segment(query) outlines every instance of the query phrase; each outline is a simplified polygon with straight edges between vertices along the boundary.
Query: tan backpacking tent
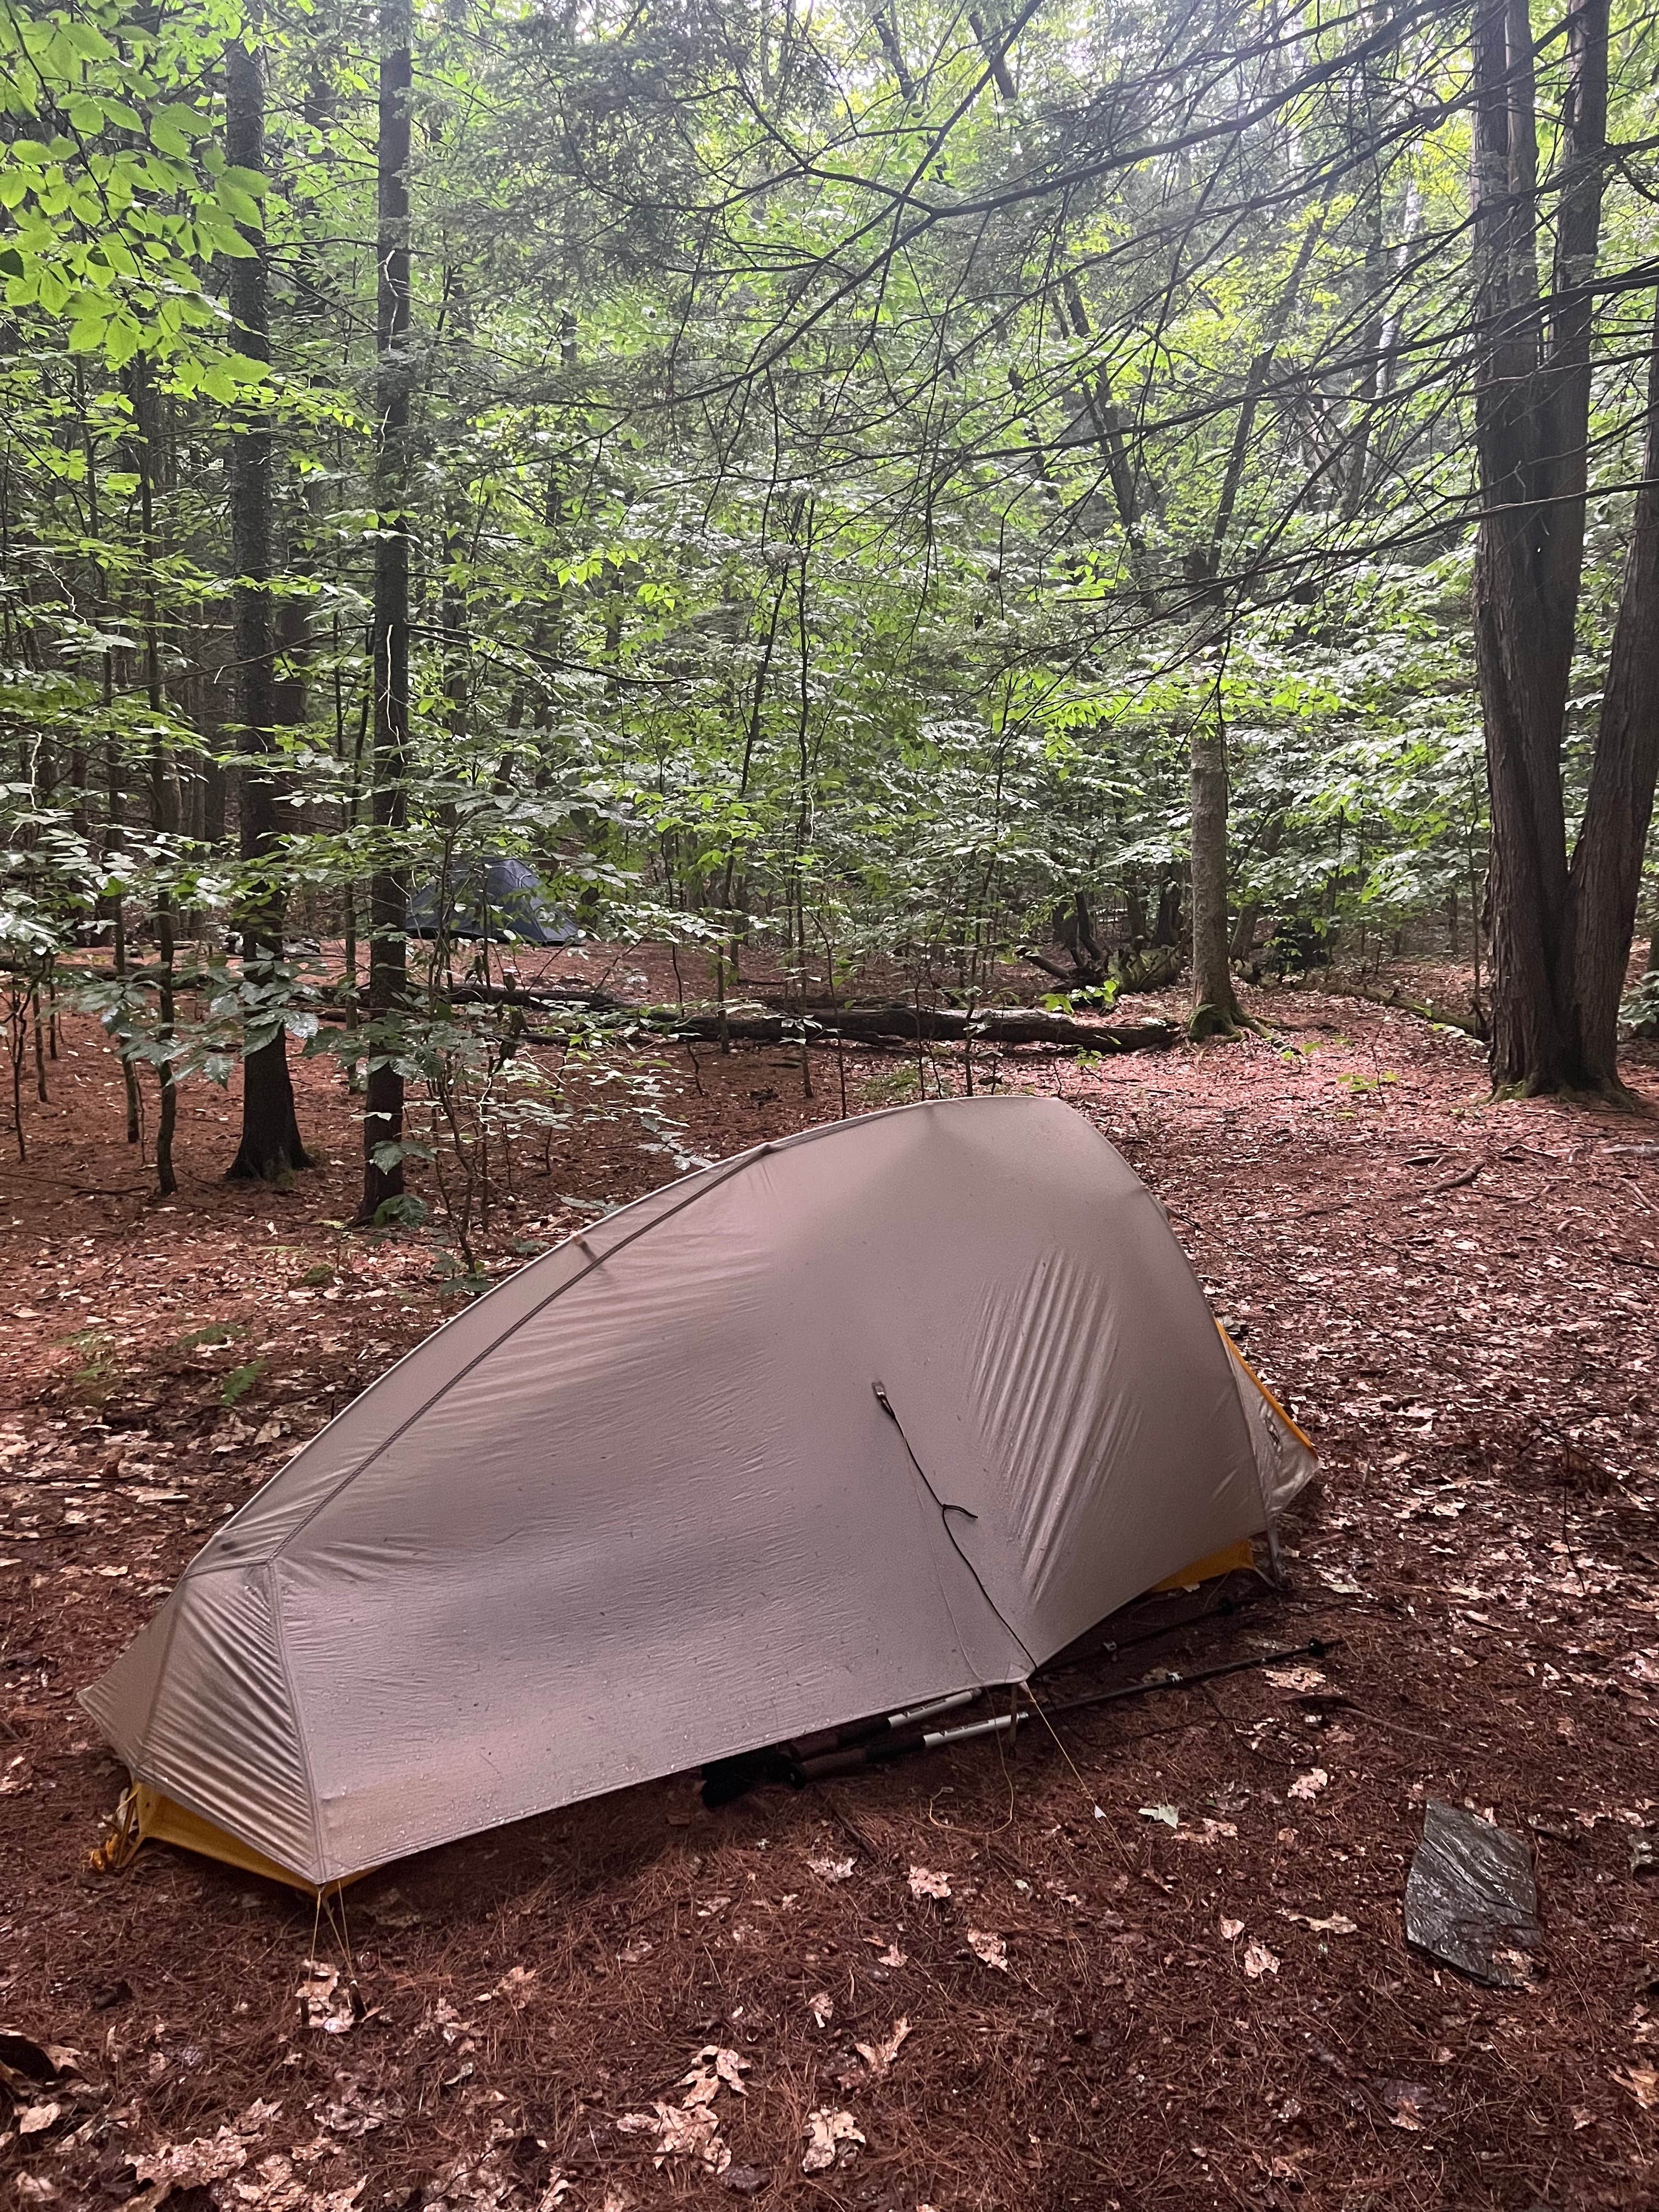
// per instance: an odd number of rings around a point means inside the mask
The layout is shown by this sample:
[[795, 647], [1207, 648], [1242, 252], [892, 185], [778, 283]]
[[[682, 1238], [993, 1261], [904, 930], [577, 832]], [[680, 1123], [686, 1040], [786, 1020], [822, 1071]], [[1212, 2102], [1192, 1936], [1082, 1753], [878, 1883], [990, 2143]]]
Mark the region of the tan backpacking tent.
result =
[[1021, 1681], [1124, 1601], [1266, 1528], [1312, 1465], [1304, 1440], [1220, 1335], [1160, 1205], [1089, 1121], [1054, 1100], [1000, 1097], [927, 1103], [816, 1128], [706, 1169], [617, 1212], [525, 1268], [411, 1352], [292, 1459], [206, 1544], [158, 1615], [83, 1700], [133, 1773], [138, 1826], [312, 1886], [580, 1798], [966, 1688]]

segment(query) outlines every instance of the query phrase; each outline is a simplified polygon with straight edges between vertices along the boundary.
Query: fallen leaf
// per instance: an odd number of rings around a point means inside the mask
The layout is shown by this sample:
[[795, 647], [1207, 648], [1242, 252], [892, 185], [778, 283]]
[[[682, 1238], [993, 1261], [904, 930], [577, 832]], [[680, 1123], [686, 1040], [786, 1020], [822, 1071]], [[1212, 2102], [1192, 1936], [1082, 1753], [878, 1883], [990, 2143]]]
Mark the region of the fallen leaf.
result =
[[1005, 1972], [1008, 1971], [1006, 1945], [1002, 1938], [994, 1932], [971, 1929], [966, 1931], [969, 1948], [988, 1966]]
[[802, 2160], [802, 2172], [810, 2173], [825, 2171], [836, 2166], [844, 2148], [865, 2144], [866, 2140], [851, 2112], [823, 2107], [809, 2112], [805, 2124], [808, 2146]]
[[654, 1947], [649, 1940], [642, 1937], [636, 1937], [630, 1940], [622, 1951], [617, 1954], [618, 1962], [626, 1965], [639, 1964], [652, 1954]]
[[690, 2092], [681, 2101], [685, 2108], [711, 2104], [722, 2085], [741, 2095], [748, 2094], [741, 2079], [742, 2071], [749, 2070], [751, 2063], [734, 2050], [709, 2044], [701, 2049], [690, 2069], [681, 2079], [680, 2085]]
[[1632, 2066], [1613, 2072], [1611, 2078], [1632, 2094], [1643, 2109], [1653, 2109], [1659, 2106], [1659, 2070], [1650, 2066]]
[[622, 2133], [650, 2133], [655, 2139], [654, 2163], [659, 2169], [669, 2157], [678, 2156], [693, 2158], [712, 2172], [722, 2173], [730, 2163], [730, 2149], [719, 2135], [719, 2118], [705, 2106], [675, 2107], [658, 2100], [650, 2112], [635, 2112], [623, 2115], [615, 2124]]
[[1347, 1936], [1358, 1932], [1357, 1923], [1346, 1916], [1338, 1913], [1324, 1918], [1315, 1917], [1286, 1910], [1281, 1916], [1287, 1920], [1306, 1925], [1312, 1933]]
[[908, 1872], [908, 1885], [913, 1896], [921, 1899], [948, 1899], [952, 1895], [948, 1875], [912, 1863]]
[[79, 2049], [51, 2043], [41, 2043], [14, 2028], [0, 2026], [0, 2086], [9, 2087], [21, 2102], [27, 2096], [27, 2084], [47, 2085], [57, 2081], [60, 2076], [78, 2071]]
[[1378, 2083], [1378, 2094], [1389, 2112], [1391, 2124], [1406, 2131], [1421, 2132], [1424, 2129], [1423, 2108], [1429, 2100], [1429, 2092], [1422, 2086], [1411, 2081], [1395, 2081]]
[[823, 1856], [809, 1857], [807, 1863], [810, 1870], [827, 1881], [837, 1883], [852, 1879], [855, 1867], [855, 1858], [849, 1856], [839, 1859]]
[[1218, 1922], [1219, 1932], [1224, 1940], [1231, 1942], [1237, 1939], [1243, 1931], [1245, 1923], [1241, 1920], [1224, 1917]]
[[246, 2165], [246, 2149], [234, 2130], [224, 2125], [213, 2138], [203, 2137], [183, 2143], [161, 2146], [155, 2153], [136, 2154], [132, 2163], [139, 2182], [156, 2187], [158, 2198], [172, 2189], [205, 2188], [237, 2172]]
[[1289, 1786], [1287, 1795], [1292, 1798], [1310, 1801], [1327, 1787], [1329, 1777], [1324, 1769], [1316, 1766], [1305, 1773], [1297, 1777]]
[[[382, 2098], [363, 2098], [355, 2079], [348, 2075], [337, 2076], [342, 2093], [337, 2099], [313, 2108], [322, 2127], [332, 2135], [350, 2138], [361, 2137], [382, 2127], [389, 2118], [401, 2117], [402, 2106], [395, 2102], [391, 2108]], [[239, 2132], [247, 2134], [246, 2115], [238, 2124]]]
[[883, 2075], [890, 2070], [902, 2045], [911, 2032], [908, 2018], [902, 2016], [894, 2021], [888, 2037], [877, 2044], [856, 2043], [855, 2048], [873, 2075]]
[[1267, 1973], [1278, 1974], [1280, 1960], [1261, 1942], [1252, 1942], [1246, 1948], [1243, 1962], [1246, 1976], [1254, 1979]]
[[1320, 1669], [1305, 1664], [1285, 1668], [1271, 1668], [1264, 1670], [1266, 1681], [1277, 1688], [1301, 1694], [1309, 1694], [1326, 1686], [1327, 1678]]
[[890, 1944], [879, 1955], [878, 1963], [883, 1966], [893, 1969], [902, 1968], [908, 1962], [908, 1955], [895, 1944]]
[[61, 2116], [64, 2108], [59, 2102], [50, 2101], [25, 2106], [17, 2113], [17, 2128], [20, 2136], [43, 2132], [51, 2127]]
[[1144, 1804], [1138, 1808], [1141, 1817], [1165, 1825], [1173, 1830], [1179, 1827], [1179, 1815], [1177, 1808], [1173, 1803]]
[[834, 2002], [828, 1992], [822, 1990], [807, 1999], [807, 2008], [812, 2015], [816, 2025], [821, 2028], [828, 2025], [834, 2016]]
[[306, 2027], [332, 2034], [346, 2033], [356, 2025], [358, 2014], [354, 1990], [342, 1983], [337, 1969], [313, 1960], [303, 1961], [305, 1977], [296, 1992], [301, 2021]]

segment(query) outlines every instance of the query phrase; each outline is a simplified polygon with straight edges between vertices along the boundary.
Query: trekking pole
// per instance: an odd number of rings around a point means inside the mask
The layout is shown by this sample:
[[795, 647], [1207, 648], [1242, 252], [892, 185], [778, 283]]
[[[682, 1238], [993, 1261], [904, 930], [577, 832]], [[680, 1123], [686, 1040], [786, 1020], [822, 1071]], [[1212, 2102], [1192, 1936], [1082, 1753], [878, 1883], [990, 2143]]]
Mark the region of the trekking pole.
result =
[[[1018, 1707], [1009, 1713], [944, 1729], [848, 1745], [794, 1760], [788, 1778], [798, 1784], [892, 1763], [902, 1758], [1014, 1730], [1036, 1716], [1032, 1708]], [[1304, 1657], [1323, 1658], [1335, 1647], [1333, 1642], [1315, 1638], [1304, 1644], [1221, 1663], [1182, 1674], [1172, 1671], [1157, 1679], [1093, 1692], [1040, 1709], [1049, 1718], [1114, 1702], [1178, 1688]]]

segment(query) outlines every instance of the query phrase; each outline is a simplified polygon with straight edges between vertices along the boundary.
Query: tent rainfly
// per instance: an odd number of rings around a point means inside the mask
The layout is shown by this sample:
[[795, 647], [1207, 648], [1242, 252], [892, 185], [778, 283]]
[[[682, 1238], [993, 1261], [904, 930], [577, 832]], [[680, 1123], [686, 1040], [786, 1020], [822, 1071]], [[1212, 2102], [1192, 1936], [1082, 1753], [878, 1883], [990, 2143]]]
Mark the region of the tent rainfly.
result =
[[510, 856], [453, 866], [447, 877], [433, 878], [413, 891], [406, 908], [406, 931], [410, 936], [434, 939], [441, 935], [455, 942], [482, 940], [556, 947], [574, 942], [580, 933], [568, 915], [548, 906], [540, 878], [526, 862]]
[[969, 1688], [1020, 1682], [1126, 1601], [1263, 1531], [1311, 1471], [1310, 1449], [1220, 1334], [1160, 1205], [1089, 1121], [1053, 1099], [992, 1097], [928, 1103], [817, 1127], [703, 1170], [611, 1214], [520, 1271], [407, 1356], [296, 1455], [204, 1546], [156, 1617], [82, 1701], [131, 1770], [138, 1826], [313, 1887], [459, 1837], [635, 1783]]

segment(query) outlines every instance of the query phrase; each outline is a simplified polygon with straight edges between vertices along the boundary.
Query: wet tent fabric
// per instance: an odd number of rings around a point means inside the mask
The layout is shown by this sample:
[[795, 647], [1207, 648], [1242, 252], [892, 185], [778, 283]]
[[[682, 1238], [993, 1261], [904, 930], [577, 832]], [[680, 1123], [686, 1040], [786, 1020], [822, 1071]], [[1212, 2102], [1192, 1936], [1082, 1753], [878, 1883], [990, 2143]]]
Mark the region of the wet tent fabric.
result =
[[1262, 1528], [1309, 1468], [1306, 1450], [1228, 1348], [1158, 1202], [1089, 1122], [1055, 1100], [995, 1097], [931, 1103], [827, 1126], [708, 1168], [615, 1213], [526, 1267], [410, 1354], [291, 1460], [206, 1546], [156, 1618], [83, 1700], [138, 1780], [316, 1884], [564, 1802], [960, 1688], [1020, 1680], [1127, 1599]]

